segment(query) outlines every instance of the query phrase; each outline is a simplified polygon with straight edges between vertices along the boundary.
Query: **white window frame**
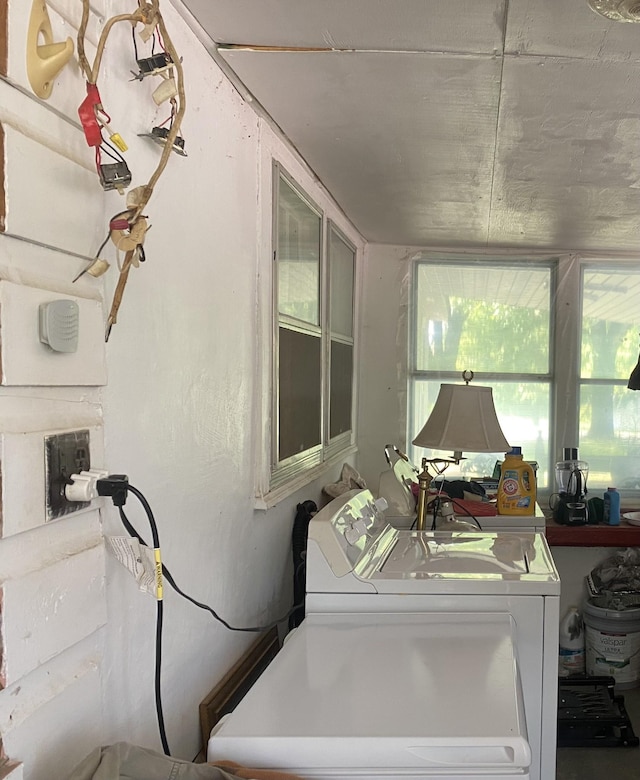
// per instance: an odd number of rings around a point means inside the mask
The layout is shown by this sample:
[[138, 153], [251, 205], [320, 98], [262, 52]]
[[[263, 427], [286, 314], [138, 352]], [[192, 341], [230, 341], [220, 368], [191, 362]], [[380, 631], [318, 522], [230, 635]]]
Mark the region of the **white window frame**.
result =
[[[356, 430], [357, 366], [357, 327], [356, 294], [359, 264], [359, 252], [356, 246], [328, 215], [325, 209], [316, 203], [278, 160], [272, 160], [272, 254], [271, 315], [271, 367], [269, 443], [269, 490], [266, 496], [259, 497], [258, 505], [271, 506], [313, 479], [329, 466], [355, 451]], [[280, 314], [278, 303], [278, 262], [277, 258], [279, 185], [281, 178], [321, 220], [320, 261], [320, 299], [321, 377], [321, 441], [319, 445], [282, 461], [278, 459], [279, 417], [279, 382], [279, 329], [282, 324], [293, 329], [300, 328], [302, 332], [310, 332], [314, 329]], [[352, 304], [353, 328], [353, 356], [351, 418], [351, 429], [331, 440], [329, 435], [330, 357], [331, 338], [330, 325], [330, 257], [328, 258], [331, 230], [354, 252], [354, 291]]]
[[[352, 328], [352, 334], [350, 338], [337, 333], [332, 326], [330, 310], [330, 295], [326, 294], [326, 325], [325, 352], [324, 356], [328, 382], [326, 389], [324, 425], [325, 460], [345, 451], [354, 444], [355, 438], [356, 414], [356, 349], [357, 345], [356, 332], [356, 277], [358, 254], [355, 246], [330, 217], [326, 222], [326, 267], [327, 271], [326, 290], [330, 294], [331, 283], [331, 261], [330, 252], [332, 231], [352, 252], [353, 256]], [[353, 357], [351, 387], [352, 394], [351, 403], [351, 429], [332, 438], [330, 434], [331, 413], [330, 402], [331, 356], [331, 345], [333, 340], [350, 345], [353, 351]]]
[[[583, 380], [580, 375], [580, 358], [582, 322], [582, 281], [584, 271], [608, 265], [617, 268], [637, 268], [637, 260], [607, 256], [549, 255], [538, 257], [514, 253], [489, 255], [479, 254], [458, 255], [424, 252], [412, 262], [411, 307], [412, 311], [409, 319], [407, 381], [407, 442], [411, 441], [416, 421], [412, 420], [413, 412], [414, 380], [421, 379], [461, 382], [460, 372], [442, 371], [418, 371], [415, 366], [415, 304], [417, 292], [416, 275], [419, 264], [430, 261], [441, 263], [455, 262], [504, 263], [512, 266], [520, 262], [537, 263], [552, 267], [551, 273], [550, 352], [549, 374], [539, 376], [540, 381], [548, 381], [550, 385], [550, 419], [549, 442], [549, 485], [538, 493], [545, 501], [555, 490], [553, 478], [555, 461], [559, 460], [562, 449], [569, 442], [579, 442], [580, 389], [583, 384], [599, 384], [602, 380]], [[518, 374], [509, 374], [484, 372], [475, 374], [474, 382], [491, 385], [494, 380], [517, 379]], [[566, 356], [566, 351], [557, 348], [561, 340], [571, 343], [570, 360]], [[630, 498], [640, 496], [640, 492], [627, 489], [623, 494]], [[626, 379], [607, 380], [607, 384], [626, 385]], [[407, 451], [415, 460], [416, 456], [413, 446], [407, 443]], [[599, 487], [590, 489], [591, 496], [600, 491]], [[530, 374], [526, 376], [530, 381], [538, 375]]]

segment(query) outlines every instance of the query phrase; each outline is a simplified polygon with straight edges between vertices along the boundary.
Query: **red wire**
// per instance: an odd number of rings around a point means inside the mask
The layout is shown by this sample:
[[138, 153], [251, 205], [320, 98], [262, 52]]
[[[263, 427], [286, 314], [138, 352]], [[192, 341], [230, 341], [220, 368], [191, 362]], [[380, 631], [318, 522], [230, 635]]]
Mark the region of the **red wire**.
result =
[[[98, 114], [100, 114], [104, 117], [106, 118], [106, 123], [106, 124], [110, 124], [111, 122], [111, 118], [104, 109], [103, 107], [99, 109], [97, 108], [95, 109], [96, 115], [96, 117], [100, 123], [100, 121], [99, 117], [98, 119]], [[101, 122], [103, 124], [105, 124], [104, 122]]]
[[154, 37], [157, 32], [158, 40], [159, 44], [164, 52], [166, 53], [166, 48], [163, 41], [159, 28], [156, 26], [156, 30], [154, 32]]

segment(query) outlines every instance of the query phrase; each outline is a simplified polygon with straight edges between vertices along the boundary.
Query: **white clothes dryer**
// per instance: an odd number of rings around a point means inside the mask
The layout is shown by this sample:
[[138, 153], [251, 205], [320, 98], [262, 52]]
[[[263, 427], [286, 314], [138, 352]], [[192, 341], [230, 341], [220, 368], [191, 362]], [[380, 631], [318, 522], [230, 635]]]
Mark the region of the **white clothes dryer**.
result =
[[504, 780], [508, 778], [547, 780], [555, 776], [559, 578], [543, 534], [432, 532], [401, 531], [386, 524], [369, 491], [352, 491], [331, 502], [310, 522], [307, 555], [307, 616], [236, 709], [214, 729], [208, 744], [208, 760], [231, 759], [248, 766], [278, 769], [310, 778], [341, 780], [356, 778], [398, 778], [416, 780]]

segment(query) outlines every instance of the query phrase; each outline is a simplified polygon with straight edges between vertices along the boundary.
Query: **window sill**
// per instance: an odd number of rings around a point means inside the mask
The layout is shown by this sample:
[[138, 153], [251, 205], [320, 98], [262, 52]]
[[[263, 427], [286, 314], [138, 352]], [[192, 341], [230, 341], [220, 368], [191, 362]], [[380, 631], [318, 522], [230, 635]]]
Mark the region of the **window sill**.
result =
[[[600, 524], [596, 525], [570, 526], [558, 524], [553, 519], [547, 518], [546, 523], [546, 537], [550, 546], [581, 547], [640, 547], [640, 527], [631, 525], [622, 519], [620, 525], [614, 526]], [[623, 511], [634, 511], [629, 508]]]
[[321, 463], [307, 469], [302, 473], [283, 484], [263, 495], [255, 497], [254, 509], [265, 511], [274, 507], [283, 500], [321, 476], [337, 464], [343, 462], [351, 455], [357, 452], [357, 446], [352, 444]]

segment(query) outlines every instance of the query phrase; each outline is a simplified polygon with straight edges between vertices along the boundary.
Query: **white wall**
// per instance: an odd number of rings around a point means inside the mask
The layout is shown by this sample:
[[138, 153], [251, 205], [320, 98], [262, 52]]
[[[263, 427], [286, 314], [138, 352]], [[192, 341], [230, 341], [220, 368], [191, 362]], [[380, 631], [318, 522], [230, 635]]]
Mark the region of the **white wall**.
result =
[[359, 366], [360, 387], [358, 413], [358, 432], [359, 450], [357, 462], [358, 470], [372, 489], [377, 490], [379, 475], [387, 467], [384, 455], [384, 444], [392, 444], [406, 449], [406, 401], [407, 311], [410, 259], [415, 251], [408, 247], [368, 245], [365, 254], [366, 272], [363, 277], [360, 355]]
[[[80, 321], [87, 343], [86, 367], [65, 388], [57, 362], [47, 369], [32, 332], [22, 334], [19, 319], [3, 321], [2, 361], [27, 352], [30, 363], [13, 385], [0, 387], [4, 533], [0, 543], [4, 691], [0, 691], [0, 734], [6, 756], [22, 762], [25, 780], [61, 777], [94, 746], [123, 739], [160, 749], [154, 710], [153, 684], [155, 604], [104, 550], [101, 536], [124, 533], [116, 511], [105, 503], [46, 525], [41, 501], [44, 473], [42, 447], [45, 432], [91, 427], [92, 464], [127, 476], [148, 498], [158, 522], [164, 560], [183, 589], [238, 626], [268, 623], [286, 611], [291, 600], [290, 535], [297, 502], [308, 498], [321, 502], [321, 486], [338, 478], [340, 462], [267, 511], [255, 510], [255, 487], [261, 483], [263, 442], [269, 431], [267, 396], [271, 337], [263, 305], [271, 301], [271, 160], [274, 155], [359, 248], [364, 244], [315, 178], [274, 130], [241, 99], [170, 4], [160, 4], [170, 33], [184, 61], [188, 108], [182, 131], [189, 157], [173, 156], [146, 210], [152, 227], [145, 243], [147, 263], [131, 272], [118, 321], [105, 348], [101, 323]], [[73, 287], [69, 282], [87, 263], [69, 252], [92, 255], [101, 242], [110, 215], [122, 208], [120, 195], [101, 191], [75, 112], [85, 93], [77, 64], [70, 65], [60, 76], [46, 105], [0, 80], [0, 118], [6, 133], [7, 234], [0, 237], [0, 277], [15, 285], [2, 294], [20, 311], [36, 305], [29, 287], [101, 302], [105, 316], [117, 278], [115, 264], [102, 281], [85, 276]], [[163, 695], [168, 740], [174, 756], [192, 759], [200, 749], [198, 704], [255, 637], [229, 631], [165, 588]], [[129, 26], [125, 24], [110, 36], [99, 85], [104, 105], [131, 149], [126, 155], [136, 185], [145, 183], [159, 159], [160, 148], [137, 136], [167, 117], [166, 105], [156, 109], [149, 95], [156, 83], [128, 81], [134, 67]], [[23, 65], [23, 45], [30, 5], [11, 2], [9, 78], [30, 92]], [[74, 0], [56, 0], [67, 21], [50, 11], [56, 37], [74, 36], [80, 8]], [[124, 509], [143, 537], [151, 538], [146, 519], [132, 496]], [[130, 7], [119, 1], [104, 10], [122, 12]], [[106, 381], [98, 369], [106, 359]], [[102, 21], [92, 15], [91, 31]]]
[[[211, 605], [234, 626], [265, 624], [286, 611], [290, 601], [290, 532], [297, 502], [308, 497], [320, 501], [319, 487], [337, 478], [338, 467], [270, 511], [253, 511], [260, 447], [269, 427], [258, 428], [256, 411], [268, 386], [270, 334], [259, 331], [259, 296], [270, 305], [271, 211], [271, 168], [273, 155], [358, 240], [326, 195], [263, 120], [240, 97], [168, 5], [163, 10], [175, 44], [184, 57], [188, 107], [182, 130], [189, 157], [174, 157], [148, 209], [153, 227], [146, 242], [147, 266], [132, 273], [119, 319], [108, 344], [109, 383], [105, 391], [105, 434], [108, 469], [124, 473], [145, 493], [157, 515], [165, 561], [184, 591]], [[230, 632], [168, 590], [165, 607], [165, 711], [170, 745], [177, 755], [189, 757], [197, 753], [197, 704], [253, 638]], [[154, 603], [140, 595], [125, 572], [109, 561], [109, 610], [107, 699], [111, 739], [118, 737], [148, 744], [158, 740], [152, 706], [153, 677]], [[127, 137], [139, 132], [133, 95], [146, 91], [146, 84], [121, 89], [129, 64], [125, 57], [109, 80], [113, 114], [133, 118]], [[158, 155], [156, 146], [134, 145], [135, 163], [150, 170]], [[132, 500], [128, 501], [138, 529], [149, 539], [145, 519]], [[120, 533], [120, 523], [112, 510], [105, 525], [107, 533]], [[130, 713], [148, 713], [146, 718], [132, 718], [123, 733], [122, 705]], [[119, 43], [123, 55], [128, 49], [129, 37], [123, 34]]]

